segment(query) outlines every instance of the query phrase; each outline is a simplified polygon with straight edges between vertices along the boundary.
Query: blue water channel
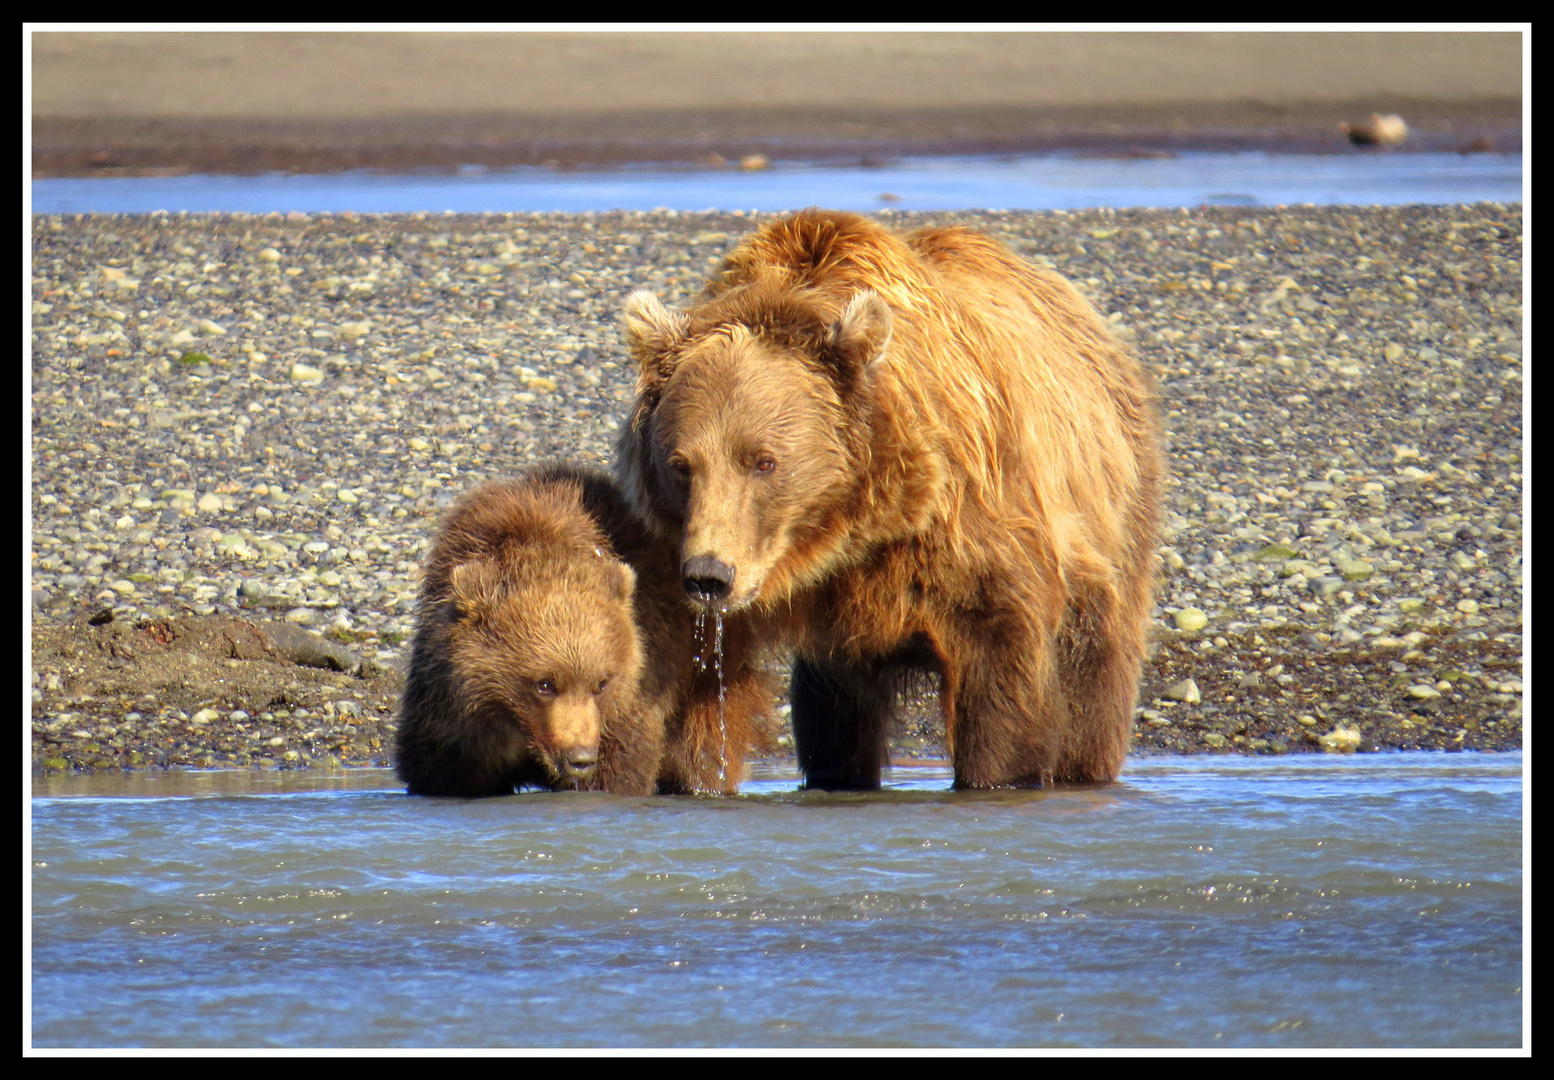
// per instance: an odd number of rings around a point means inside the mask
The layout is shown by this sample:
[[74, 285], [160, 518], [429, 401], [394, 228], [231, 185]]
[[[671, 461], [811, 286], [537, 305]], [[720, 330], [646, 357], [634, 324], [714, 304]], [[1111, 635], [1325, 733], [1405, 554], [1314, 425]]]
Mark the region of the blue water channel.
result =
[[1305, 155], [1250, 153], [1186, 153], [1162, 159], [1120, 159], [1058, 155], [1011, 158], [906, 158], [879, 168], [784, 165], [761, 171], [650, 168], [570, 173], [538, 168], [397, 174], [357, 171], [328, 174], [41, 179], [32, 181], [32, 213], [266, 212], [573, 212], [652, 209], [785, 211], [813, 205], [845, 210], [1056, 209], [1222, 205], [1471, 203], [1522, 201], [1523, 187], [1521, 154], [1375, 153]]
[[1120, 784], [1088, 790], [951, 792], [945, 767], [896, 768], [882, 793], [798, 793], [791, 768], [766, 768], [738, 798], [648, 798], [528, 793], [480, 802], [406, 797], [387, 773], [187, 773], [33, 779], [30, 1034], [35, 1047], [607, 1047], [1512, 1048], [1524, 1044], [1522, 754], [1405, 754], [1279, 758], [1199, 757], [1132, 760]]

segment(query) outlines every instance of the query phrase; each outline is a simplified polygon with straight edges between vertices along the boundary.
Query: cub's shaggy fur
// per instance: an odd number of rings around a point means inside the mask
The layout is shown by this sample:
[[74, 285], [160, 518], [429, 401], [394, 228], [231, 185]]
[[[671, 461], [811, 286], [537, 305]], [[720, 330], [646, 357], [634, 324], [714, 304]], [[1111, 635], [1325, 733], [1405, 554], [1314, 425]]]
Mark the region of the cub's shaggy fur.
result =
[[[418, 627], [402, 707], [396, 764], [411, 793], [477, 796], [510, 793], [514, 787], [579, 788], [634, 794], [719, 787], [721, 739], [715, 685], [693, 709], [689, 698], [700, 674], [692, 664], [692, 615], [680, 586], [676, 550], [649, 534], [605, 475], [557, 464], [532, 471], [521, 479], [484, 484], [465, 495], [443, 523], [426, 566]], [[764, 704], [747, 693], [732, 708], [727, 789], [735, 789], [749, 748], [765, 745], [755, 721], [770, 705], [772, 687]]]
[[618, 473], [635, 505], [681, 547], [687, 589], [710, 608], [724, 608], [752, 645], [777, 643], [797, 650], [791, 694], [796, 747], [810, 786], [877, 787], [899, 678], [909, 670], [936, 670], [957, 785], [965, 787], [1104, 781], [1117, 777], [1126, 753], [1151, 603], [1161, 462], [1151, 382], [1090, 305], [1060, 276], [1024, 261], [990, 238], [963, 228], [927, 228], [900, 237], [855, 214], [807, 211], [761, 227], [732, 252], [695, 307], [672, 315], [648, 293], [635, 293], [627, 307], [627, 340], [640, 366], [636, 399], [618, 447]]

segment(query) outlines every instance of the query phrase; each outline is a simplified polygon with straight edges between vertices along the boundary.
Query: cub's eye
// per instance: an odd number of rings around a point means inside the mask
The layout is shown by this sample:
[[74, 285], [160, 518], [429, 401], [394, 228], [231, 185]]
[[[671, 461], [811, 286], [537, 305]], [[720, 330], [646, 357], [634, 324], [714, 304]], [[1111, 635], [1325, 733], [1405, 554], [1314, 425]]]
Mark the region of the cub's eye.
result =
[[670, 463], [672, 469], [681, 476], [689, 476], [691, 473], [691, 468], [688, 462], [682, 459], [673, 459]]
[[535, 684], [535, 688], [538, 694], [543, 697], [552, 697], [556, 695], [556, 688], [553, 682], [549, 680], [540, 680]]
[[771, 473], [776, 467], [776, 461], [768, 457], [763, 457], [755, 462], [753, 468], [756, 473], [765, 474]]
[[602, 693], [609, 682], [609, 678], [605, 678], [598, 681], [594, 692], [596, 695]]

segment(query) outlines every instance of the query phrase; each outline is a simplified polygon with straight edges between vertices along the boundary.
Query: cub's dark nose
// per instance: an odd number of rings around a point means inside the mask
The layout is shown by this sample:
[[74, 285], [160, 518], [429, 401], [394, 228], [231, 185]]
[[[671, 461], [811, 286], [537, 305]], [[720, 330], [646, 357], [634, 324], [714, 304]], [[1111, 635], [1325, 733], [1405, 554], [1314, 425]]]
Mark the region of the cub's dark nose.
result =
[[597, 764], [597, 750], [594, 748], [578, 746], [564, 752], [563, 759], [566, 770], [573, 777], [584, 777], [591, 773]]
[[713, 556], [703, 555], [687, 559], [682, 568], [684, 587], [691, 598], [704, 604], [709, 604], [726, 596], [731, 589], [735, 576], [735, 568]]

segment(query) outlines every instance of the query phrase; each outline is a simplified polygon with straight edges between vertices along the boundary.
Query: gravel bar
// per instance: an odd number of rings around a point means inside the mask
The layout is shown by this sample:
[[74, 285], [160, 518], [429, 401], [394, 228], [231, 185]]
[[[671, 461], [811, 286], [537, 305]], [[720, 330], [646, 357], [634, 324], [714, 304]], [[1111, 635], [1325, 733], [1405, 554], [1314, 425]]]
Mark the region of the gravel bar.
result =
[[[467, 486], [555, 456], [605, 463], [634, 382], [616, 322], [628, 291], [648, 287], [672, 305], [689, 300], [720, 257], [768, 215], [616, 212], [578, 215], [91, 215], [33, 218], [31, 381], [32, 760], [35, 772], [170, 767], [328, 767], [387, 764], [422, 559], [439, 513]], [[965, 223], [1074, 279], [1155, 372], [1167, 421], [1169, 471], [1154, 648], [1140, 699], [1136, 753], [1519, 749], [1522, 737], [1522, 210], [1518, 204], [1392, 208], [1311, 207], [1061, 212], [880, 213], [886, 224]], [[940, 721], [919, 699], [893, 733], [898, 757], [942, 755]], [[323, 636], [316, 649], [297, 648], [297, 627]]]

